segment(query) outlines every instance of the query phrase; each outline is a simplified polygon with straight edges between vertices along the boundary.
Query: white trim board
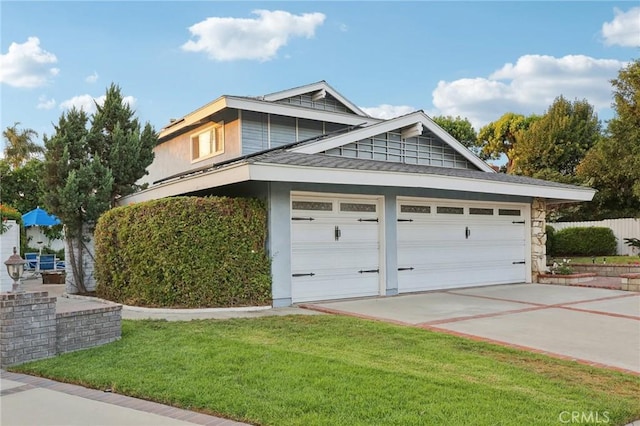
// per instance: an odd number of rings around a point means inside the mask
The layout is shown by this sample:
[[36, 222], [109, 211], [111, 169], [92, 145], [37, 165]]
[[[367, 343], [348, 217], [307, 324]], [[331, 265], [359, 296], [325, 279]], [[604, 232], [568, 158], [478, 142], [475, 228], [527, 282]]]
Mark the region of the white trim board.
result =
[[122, 198], [118, 203], [120, 205], [177, 195], [251, 180], [258, 181], [291, 182], [391, 187], [422, 188], [491, 194], [534, 197], [566, 201], [591, 201], [596, 190], [585, 188], [566, 188], [516, 183], [437, 175], [368, 170], [338, 169], [331, 169], [319, 167], [284, 165], [257, 162], [253, 164], [245, 163], [205, 172], [165, 182], [134, 194]]

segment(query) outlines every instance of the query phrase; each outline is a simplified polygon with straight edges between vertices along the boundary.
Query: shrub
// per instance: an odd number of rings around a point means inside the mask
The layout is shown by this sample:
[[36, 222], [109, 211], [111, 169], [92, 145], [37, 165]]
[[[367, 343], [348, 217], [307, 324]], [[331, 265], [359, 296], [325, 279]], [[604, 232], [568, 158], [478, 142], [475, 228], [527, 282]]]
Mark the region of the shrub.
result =
[[546, 233], [546, 252], [547, 256], [555, 256], [555, 228], [549, 225], [546, 225], [545, 229]]
[[617, 245], [615, 236], [610, 228], [602, 227], [572, 227], [557, 231], [554, 236], [554, 251], [553, 255], [560, 256], [594, 256], [615, 255]]
[[270, 265], [265, 246], [266, 232], [266, 209], [260, 200], [217, 197], [206, 198], [188, 197], [177, 197], [151, 201], [110, 210], [99, 219], [95, 231], [97, 294], [101, 297], [124, 304], [157, 307], [225, 307], [269, 304], [271, 297]]

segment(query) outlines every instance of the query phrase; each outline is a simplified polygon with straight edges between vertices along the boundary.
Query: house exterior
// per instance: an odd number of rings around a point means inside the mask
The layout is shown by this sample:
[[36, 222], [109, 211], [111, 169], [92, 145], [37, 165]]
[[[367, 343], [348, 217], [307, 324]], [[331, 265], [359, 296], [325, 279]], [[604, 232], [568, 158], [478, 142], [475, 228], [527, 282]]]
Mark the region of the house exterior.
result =
[[538, 274], [545, 270], [545, 209], [550, 204], [592, 200], [593, 189], [497, 173], [420, 111], [389, 120], [373, 119], [324, 81], [258, 97], [223, 96], [162, 128], [146, 181], [148, 188], [119, 200], [123, 204], [179, 195], [254, 196], [265, 200], [268, 207], [268, 250], [272, 261], [273, 307], [308, 301], [370, 296], [385, 296], [421, 291], [508, 283], [535, 282]]

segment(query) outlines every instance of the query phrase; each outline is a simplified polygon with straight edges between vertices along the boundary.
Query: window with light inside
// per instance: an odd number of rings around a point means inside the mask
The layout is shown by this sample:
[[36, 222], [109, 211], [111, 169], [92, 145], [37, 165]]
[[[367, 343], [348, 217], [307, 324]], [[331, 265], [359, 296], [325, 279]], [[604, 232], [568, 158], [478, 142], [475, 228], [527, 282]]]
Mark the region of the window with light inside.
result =
[[218, 155], [224, 152], [224, 128], [223, 123], [218, 123], [210, 127], [191, 136], [192, 154], [192, 160], [198, 160]]

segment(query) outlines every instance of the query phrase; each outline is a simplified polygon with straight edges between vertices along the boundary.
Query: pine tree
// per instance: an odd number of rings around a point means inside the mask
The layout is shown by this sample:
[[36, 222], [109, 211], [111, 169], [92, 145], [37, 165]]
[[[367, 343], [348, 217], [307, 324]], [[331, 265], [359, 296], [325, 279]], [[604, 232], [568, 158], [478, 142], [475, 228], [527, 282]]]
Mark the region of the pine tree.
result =
[[[153, 149], [158, 139], [152, 127], [147, 123], [142, 131], [134, 112], [124, 102], [118, 86], [112, 84], [107, 90], [105, 102], [90, 119], [85, 112], [74, 109], [62, 114], [51, 138], [44, 138], [47, 151], [45, 155], [44, 202], [49, 211], [59, 217], [64, 224], [68, 256], [67, 262], [71, 267], [75, 284], [78, 292], [86, 292], [84, 267], [86, 250], [85, 243], [91, 235], [93, 227], [102, 213], [114, 206], [118, 197], [132, 193], [137, 189], [136, 181], [146, 174], [146, 168], [153, 160]], [[87, 128], [90, 120], [91, 128]]]

